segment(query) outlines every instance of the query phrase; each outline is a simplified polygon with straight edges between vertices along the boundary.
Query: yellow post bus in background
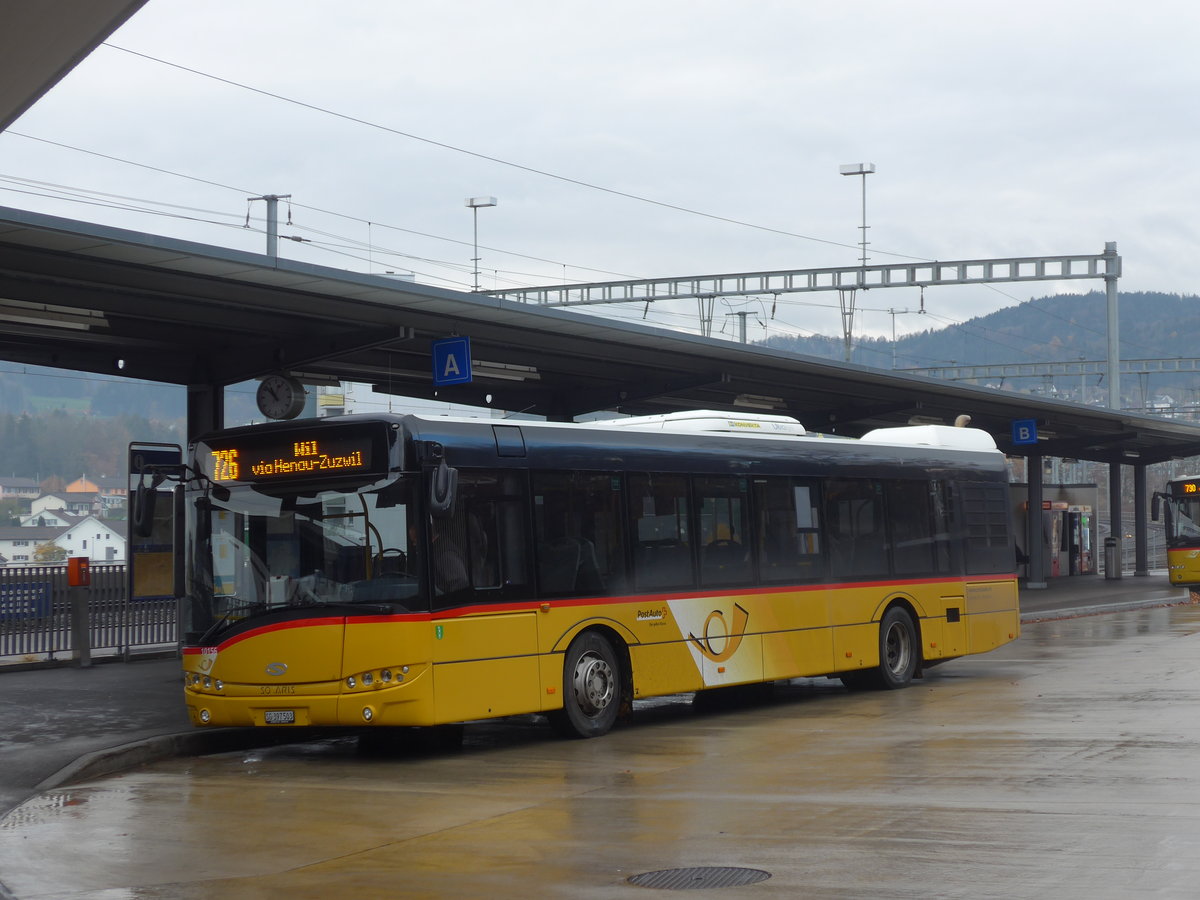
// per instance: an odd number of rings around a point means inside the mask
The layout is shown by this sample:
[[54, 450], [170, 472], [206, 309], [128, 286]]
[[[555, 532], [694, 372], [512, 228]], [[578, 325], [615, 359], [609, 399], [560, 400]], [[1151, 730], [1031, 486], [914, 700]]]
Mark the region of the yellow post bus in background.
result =
[[1155, 492], [1152, 501], [1152, 518], [1158, 520], [1161, 515], [1164, 519], [1165, 537], [1169, 582], [1174, 585], [1197, 585], [1192, 589], [1193, 601], [1200, 601], [1200, 561], [1200, 477], [1182, 477], [1169, 480], [1163, 492]]
[[344, 726], [362, 729], [444, 725], [513, 714], [543, 713], [565, 735], [602, 735], [640, 698], [811, 676], [833, 676], [853, 687], [901, 688], [932, 664], [998, 647], [1019, 636], [1018, 598], [1006, 462], [987, 433], [967, 428], [920, 426], [876, 430], [859, 441], [813, 435], [788, 417], [697, 412], [580, 425], [379, 414], [253, 426], [212, 434], [191, 445], [187, 488], [188, 546], [182, 616], [186, 703], [195, 726]]

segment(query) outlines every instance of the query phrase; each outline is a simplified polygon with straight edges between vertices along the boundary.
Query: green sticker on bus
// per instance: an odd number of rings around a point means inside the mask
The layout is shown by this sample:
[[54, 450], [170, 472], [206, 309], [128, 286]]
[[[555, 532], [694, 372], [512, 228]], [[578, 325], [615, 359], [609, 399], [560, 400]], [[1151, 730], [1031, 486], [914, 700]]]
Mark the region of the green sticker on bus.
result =
[[437, 640], [441, 640], [444, 634], [443, 627], [444, 626], [440, 625], [435, 626], [435, 636]]

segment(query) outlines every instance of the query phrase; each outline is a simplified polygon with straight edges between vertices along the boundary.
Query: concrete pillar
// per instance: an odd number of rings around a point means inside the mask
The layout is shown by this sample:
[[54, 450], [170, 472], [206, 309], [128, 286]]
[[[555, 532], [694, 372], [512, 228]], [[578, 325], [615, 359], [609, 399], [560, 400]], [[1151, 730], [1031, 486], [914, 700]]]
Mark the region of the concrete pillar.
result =
[[1043, 589], [1047, 587], [1044, 573], [1046, 567], [1042, 509], [1043, 501], [1043, 457], [1039, 455], [1032, 455], [1027, 458], [1028, 479], [1027, 528], [1027, 549], [1029, 575], [1025, 586], [1030, 589]]
[[214, 384], [190, 384], [187, 388], [187, 440], [191, 441], [198, 436], [207, 432], [224, 428], [224, 386]]
[[1147, 488], [1147, 465], [1139, 462], [1133, 466], [1134, 484], [1134, 505], [1135, 576], [1146, 576], [1150, 573], [1148, 569]]
[[71, 586], [67, 589], [69, 601], [73, 661], [79, 667], [88, 667], [92, 665], [91, 653], [89, 608], [90, 588], [86, 586]]
[[1113, 579], [1122, 577], [1122, 544], [1124, 531], [1122, 514], [1121, 463], [1115, 462], [1109, 464], [1109, 502], [1110, 524], [1110, 537], [1116, 541], [1116, 569], [1112, 572], [1106, 572], [1106, 576]]

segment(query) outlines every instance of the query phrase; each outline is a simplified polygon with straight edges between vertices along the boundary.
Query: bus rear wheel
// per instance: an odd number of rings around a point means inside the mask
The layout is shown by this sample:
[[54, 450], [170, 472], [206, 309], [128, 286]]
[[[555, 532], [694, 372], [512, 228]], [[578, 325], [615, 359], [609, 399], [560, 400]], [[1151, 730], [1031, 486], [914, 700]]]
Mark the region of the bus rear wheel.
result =
[[880, 665], [878, 671], [878, 686], [883, 689], [897, 689], [910, 683], [916, 672], [918, 661], [918, 646], [915, 626], [909, 613], [903, 607], [895, 606], [886, 611], [880, 625]]
[[550, 715], [551, 723], [560, 734], [570, 737], [590, 738], [601, 736], [610, 730], [618, 717], [623, 691], [621, 670], [616, 653], [609, 640], [595, 632], [586, 632], [574, 640], [567, 651], [564, 663], [563, 688], [563, 709]]
[[887, 690], [902, 688], [910, 683], [915, 675], [919, 663], [917, 633], [912, 617], [903, 607], [894, 606], [885, 613], [880, 623], [879, 638], [879, 666], [871, 671], [847, 673], [839, 677], [847, 687], [853, 689], [869, 688]]

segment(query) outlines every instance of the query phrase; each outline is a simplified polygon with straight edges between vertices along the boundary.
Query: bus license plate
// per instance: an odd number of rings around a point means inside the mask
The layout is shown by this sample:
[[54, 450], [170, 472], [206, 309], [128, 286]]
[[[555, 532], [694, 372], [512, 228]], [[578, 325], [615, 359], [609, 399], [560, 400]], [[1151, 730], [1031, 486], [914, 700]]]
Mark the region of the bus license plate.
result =
[[295, 710], [267, 710], [264, 714], [265, 723], [269, 725], [272, 724], [295, 724]]

